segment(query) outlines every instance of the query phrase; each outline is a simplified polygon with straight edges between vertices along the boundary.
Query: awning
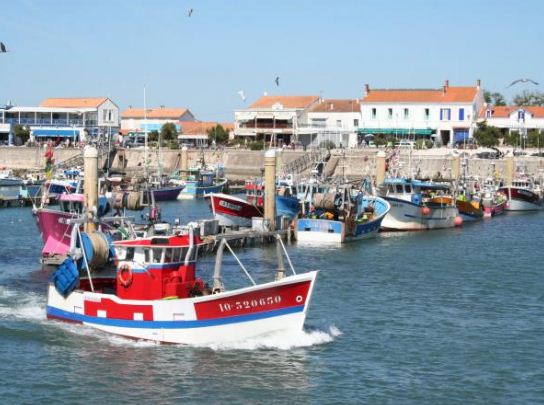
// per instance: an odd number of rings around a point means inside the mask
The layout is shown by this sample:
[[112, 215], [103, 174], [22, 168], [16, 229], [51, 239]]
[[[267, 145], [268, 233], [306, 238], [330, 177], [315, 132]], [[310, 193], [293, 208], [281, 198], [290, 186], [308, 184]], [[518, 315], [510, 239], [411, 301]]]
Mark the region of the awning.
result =
[[433, 130], [429, 128], [415, 128], [411, 129], [403, 128], [358, 128], [358, 134], [366, 135], [367, 134], [374, 134], [374, 135], [378, 134], [399, 135], [410, 135], [427, 136], [433, 134]]
[[31, 134], [36, 137], [77, 137], [79, 134], [79, 129], [34, 129]]

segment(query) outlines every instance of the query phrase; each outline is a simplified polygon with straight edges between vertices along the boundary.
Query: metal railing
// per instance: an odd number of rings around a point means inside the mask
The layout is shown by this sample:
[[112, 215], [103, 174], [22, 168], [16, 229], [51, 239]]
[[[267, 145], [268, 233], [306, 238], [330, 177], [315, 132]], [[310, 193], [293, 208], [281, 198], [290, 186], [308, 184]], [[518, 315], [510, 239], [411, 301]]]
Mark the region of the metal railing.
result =
[[98, 124], [97, 120], [78, 120], [56, 119], [50, 119], [18, 118], [5, 118], [5, 123], [13, 124], [28, 125], [56, 126], [87, 126], [92, 127]]

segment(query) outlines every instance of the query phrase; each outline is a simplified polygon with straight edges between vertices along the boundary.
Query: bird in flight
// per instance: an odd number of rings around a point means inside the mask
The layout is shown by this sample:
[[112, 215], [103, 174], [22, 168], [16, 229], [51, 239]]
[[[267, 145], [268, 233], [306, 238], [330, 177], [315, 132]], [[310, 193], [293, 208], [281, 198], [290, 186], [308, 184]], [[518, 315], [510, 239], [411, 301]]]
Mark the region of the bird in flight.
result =
[[193, 12], [193, 8], [190, 8], [188, 11], [188, 17], [191, 17]]
[[245, 91], [242, 90], [238, 91], [238, 93], [240, 96], [243, 102], [247, 101], [246, 100], [246, 97], [244, 92]]
[[539, 85], [539, 83], [531, 79], [525, 78], [521, 78], [512, 82], [508, 87], [510, 87], [518, 83], [525, 83], [529, 82], [535, 85]]
[[275, 82], [278, 87], [279, 85], [279, 79], [280, 79], [278, 75], [275, 79]]
[[0, 53], [4, 53], [8, 52], [4, 43], [2, 42], [0, 42]]

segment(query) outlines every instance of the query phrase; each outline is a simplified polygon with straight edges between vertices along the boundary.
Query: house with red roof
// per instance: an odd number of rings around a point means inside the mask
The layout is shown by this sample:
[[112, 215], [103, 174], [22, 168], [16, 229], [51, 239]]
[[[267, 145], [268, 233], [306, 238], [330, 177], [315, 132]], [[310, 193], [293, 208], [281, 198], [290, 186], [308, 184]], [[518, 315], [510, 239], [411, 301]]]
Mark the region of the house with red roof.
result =
[[500, 106], [484, 105], [479, 112], [479, 121], [486, 121], [489, 126], [493, 126], [499, 128], [504, 134], [514, 132], [523, 133], [532, 130], [536, 130], [540, 131], [544, 130], [544, 107], [540, 106]]
[[196, 120], [194, 116], [189, 109], [181, 107], [179, 108], [173, 108], [162, 106], [159, 107], [146, 109], [130, 107], [124, 111], [121, 116], [121, 133], [151, 131], [160, 131], [161, 127], [166, 123], [174, 123], [180, 132], [179, 122], [191, 122]]
[[183, 122], [179, 122], [180, 128], [178, 139], [181, 144], [186, 144], [198, 147], [206, 147], [209, 143], [209, 132], [220, 125], [229, 133], [229, 137], [233, 135], [234, 124], [230, 123], [193, 121], [185, 121]]
[[119, 129], [119, 107], [107, 97], [73, 97], [71, 98], [48, 98], [42, 101], [39, 106], [6, 106], [1, 118], [2, 123], [12, 125], [22, 125], [30, 129], [31, 139], [36, 140], [52, 139], [58, 141], [68, 139], [76, 141], [103, 134], [116, 134]]
[[408, 137], [415, 139], [422, 137], [434, 139], [437, 144], [450, 145], [455, 142], [461, 142], [471, 137], [481, 109], [484, 104], [483, 91], [478, 80], [475, 86], [451, 86], [447, 79], [441, 88], [427, 89], [373, 89], [367, 83], [361, 103], [361, 121], [358, 133], [364, 137], [380, 134], [395, 135], [399, 137]]
[[319, 102], [319, 96], [308, 96], [264, 95], [247, 108], [236, 110], [235, 115], [234, 135], [238, 137], [246, 137], [249, 139], [261, 139], [274, 145], [288, 144], [298, 139], [299, 125], [307, 122], [308, 111]]

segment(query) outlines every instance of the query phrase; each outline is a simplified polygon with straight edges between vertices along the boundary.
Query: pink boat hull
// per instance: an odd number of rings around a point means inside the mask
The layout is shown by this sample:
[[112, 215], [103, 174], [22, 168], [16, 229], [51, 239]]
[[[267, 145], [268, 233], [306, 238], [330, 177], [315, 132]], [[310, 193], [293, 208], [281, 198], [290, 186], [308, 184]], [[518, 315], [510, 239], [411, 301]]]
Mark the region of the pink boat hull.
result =
[[[64, 220], [67, 220], [75, 217], [74, 214], [64, 212], [56, 210], [52, 210], [44, 208], [41, 208], [36, 211], [36, 222], [41, 234], [44, 245], [42, 252], [42, 256], [66, 255], [69, 250], [72, 225], [66, 224]], [[58, 221], [62, 218], [62, 222]]]

